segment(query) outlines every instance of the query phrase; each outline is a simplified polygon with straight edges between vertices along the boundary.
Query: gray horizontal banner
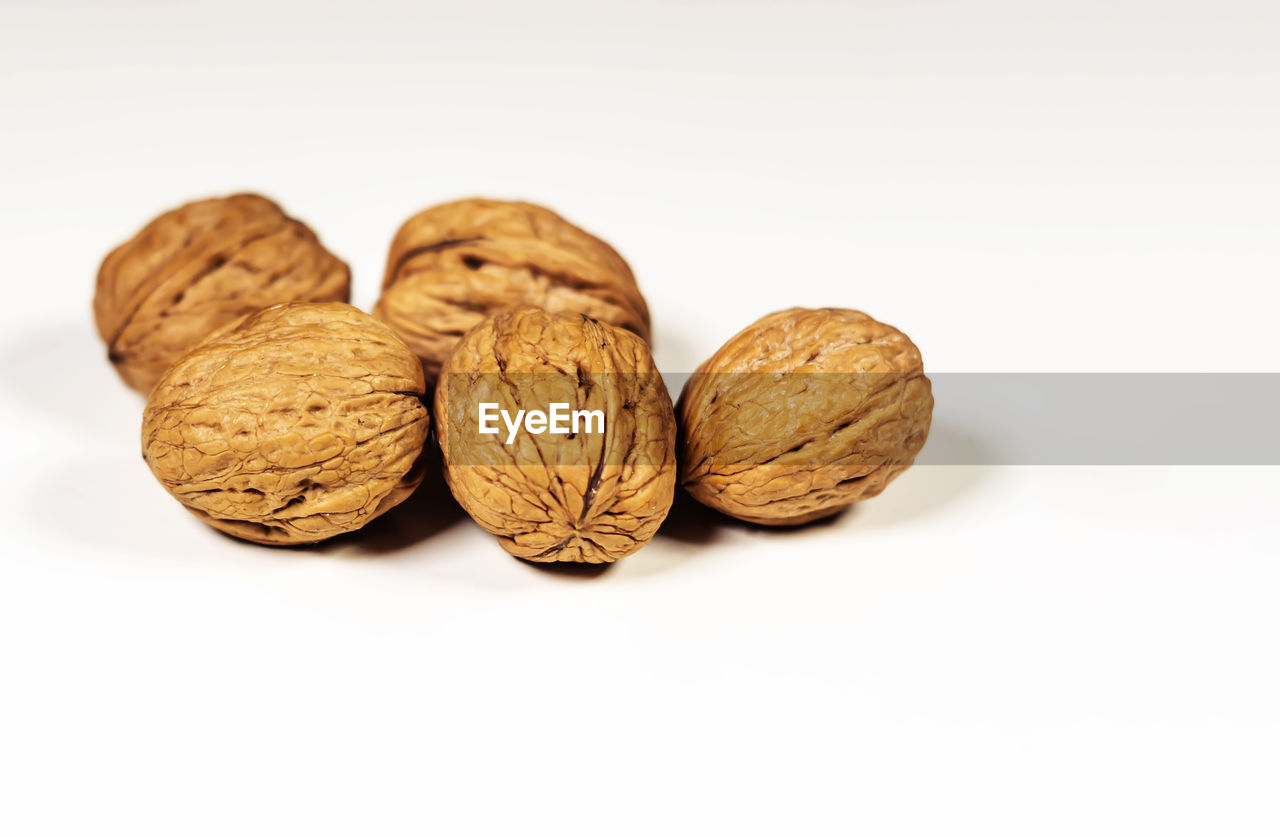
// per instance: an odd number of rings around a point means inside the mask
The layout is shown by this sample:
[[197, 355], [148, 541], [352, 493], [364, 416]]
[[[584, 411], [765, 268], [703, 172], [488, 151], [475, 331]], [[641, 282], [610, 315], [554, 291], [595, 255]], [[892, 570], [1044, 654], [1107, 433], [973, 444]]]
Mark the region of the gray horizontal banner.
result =
[[664, 382], [674, 402], [691, 378], [701, 379], [696, 390], [718, 436], [705, 445], [704, 455], [802, 468], [839, 464], [871, 466], [907, 460], [917, 447], [932, 388], [933, 410], [927, 441], [914, 460], [924, 465], [1280, 465], [1280, 374], [1180, 373], [946, 373], [927, 376], [872, 373], [709, 374], [669, 373], [662, 376], [579, 373], [492, 373], [450, 377], [448, 457], [453, 464], [659, 464], [667, 459], [658, 407]]
[[[916, 464], [943, 465], [1280, 465], [1280, 373], [939, 373], [930, 375], [934, 404], [932, 430]], [[663, 376], [674, 398], [690, 377], [690, 373]]]

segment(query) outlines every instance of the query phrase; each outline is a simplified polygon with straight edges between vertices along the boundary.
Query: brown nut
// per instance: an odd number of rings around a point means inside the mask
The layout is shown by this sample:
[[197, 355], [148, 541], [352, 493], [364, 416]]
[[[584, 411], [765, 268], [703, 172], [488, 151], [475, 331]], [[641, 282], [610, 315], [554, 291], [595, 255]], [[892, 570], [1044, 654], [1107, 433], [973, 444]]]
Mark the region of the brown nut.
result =
[[649, 339], [649, 312], [628, 265], [608, 244], [576, 227], [548, 209], [526, 203], [471, 199], [432, 207], [405, 221], [392, 242], [381, 294], [373, 313], [390, 324], [422, 359], [429, 381], [436, 377], [446, 357], [463, 333], [490, 315], [513, 307], [534, 306], [554, 312], [582, 313]]
[[216, 328], [263, 307], [295, 301], [348, 301], [350, 275], [347, 265], [326, 250], [306, 224], [286, 216], [277, 204], [259, 195], [243, 194], [191, 203], [160, 215], [106, 257], [98, 274], [94, 303], [95, 320], [110, 359], [125, 382], [145, 394], [176, 359]]
[[[469, 331], [448, 358], [435, 393], [435, 424], [444, 459], [446, 479], [457, 501], [514, 556], [537, 562], [613, 562], [648, 543], [671, 507], [675, 484], [675, 420], [670, 398], [643, 339], [583, 315], [550, 313], [528, 308], [504, 312]], [[479, 428], [485, 410], [500, 431], [488, 435]], [[561, 431], [557, 433], [556, 404], [563, 405]], [[544, 413], [541, 432], [531, 412]]]
[[230, 535], [266, 544], [310, 543], [358, 528], [404, 500], [422, 479], [422, 469], [414, 467], [429, 432], [428, 410], [420, 399], [425, 389], [419, 361], [386, 325], [344, 303], [295, 303], [265, 309], [217, 331], [177, 361], [152, 390], [144, 413], [142, 436], [144, 458], [161, 484], [197, 517]]
[[677, 408], [681, 426], [681, 483], [703, 504], [743, 520], [770, 525], [800, 524], [834, 514], [853, 503], [879, 494], [890, 481], [912, 464], [929, 432], [933, 400], [919, 351], [905, 334], [860, 312], [846, 309], [794, 309], [768, 315], [731, 338], [687, 381]]

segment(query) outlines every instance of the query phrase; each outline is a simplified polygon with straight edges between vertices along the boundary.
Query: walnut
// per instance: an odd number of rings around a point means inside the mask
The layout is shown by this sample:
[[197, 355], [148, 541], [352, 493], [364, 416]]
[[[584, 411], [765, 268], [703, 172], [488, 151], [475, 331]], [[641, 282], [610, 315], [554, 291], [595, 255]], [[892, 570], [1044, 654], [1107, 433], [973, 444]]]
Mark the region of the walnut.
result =
[[397, 331], [422, 359], [429, 380], [435, 378], [448, 353], [462, 334], [489, 315], [512, 307], [535, 306], [549, 311], [582, 313], [649, 339], [649, 312], [628, 265], [608, 244], [578, 228], [548, 209], [525, 203], [469, 199], [430, 208], [405, 221], [392, 242], [381, 294], [373, 312]]
[[143, 456], [160, 483], [198, 518], [229, 534], [259, 543], [288, 544], [313, 542], [359, 528], [406, 498], [422, 478], [421, 468], [414, 468], [429, 432], [428, 410], [420, 399], [425, 390], [420, 364], [410, 350], [386, 325], [344, 303], [294, 303], [265, 309], [216, 331], [175, 363], [152, 390], [143, 416]]
[[216, 328], [262, 307], [294, 301], [347, 301], [350, 274], [347, 265], [326, 250], [306, 224], [286, 216], [278, 205], [260, 195], [243, 194], [193, 202], [158, 216], [127, 242], [113, 250], [100, 265], [93, 307], [98, 330], [108, 347], [108, 356], [123, 379], [134, 388], [147, 393], [175, 359]]
[[[644, 341], [634, 334], [582, 315], [527, 308], [503, 312], [466, 333], [445, 363], [435, 395], [435, 426], [444, 458], [446, 479], [458, 502], [514, 556], [538, 562], [612, 562], [635, 551], [651, 539], [672, 505], [675, 482], [675, 420], [670, 398]], [[487, 434], [481, 430], [486, 413], [499, 432]], [[563, 423], [557, 433], [556, 408]]]
[[933, 401], [919, 351], [905, 334], [860, 312], [846, 309], [794, 309], [768, 315], [731, 338], [687, 381], [677, 408], [682, 426], [680, 482], [701, 503], [743, 520], [770, 525], [800, 524], [834, 514], [853, 503], [876, 495], [913, 462], [928, 435]]

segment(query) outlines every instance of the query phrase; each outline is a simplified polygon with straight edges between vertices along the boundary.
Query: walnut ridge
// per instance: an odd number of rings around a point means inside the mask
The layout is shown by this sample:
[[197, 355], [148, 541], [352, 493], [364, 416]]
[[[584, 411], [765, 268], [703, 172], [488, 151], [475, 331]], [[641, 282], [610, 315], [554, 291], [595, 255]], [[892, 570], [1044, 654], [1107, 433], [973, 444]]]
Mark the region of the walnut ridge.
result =
[[[511, 554], [533, 561], [609, 562], [634, 552], [651, 539], [673, 503], [676, 474], [674, 414], [670, 399], [644, 341], [635, 334], [580, 315], [526, 308], [503, 312], [473, 328], [462, 339], [444, 364], [435, 395], [435, 425], [444, 460], [446, 481], [461, 506]], [[584, 427], [569, 435], [523, 433], [509, 446], [505, 433], [485, 435], [478, 432], [480, 404], [496, 404], [514, 414], [519, 410], [545, 410], [553, 403], [569, 404], [570, 409], [603, 412], [603, 433]]]
[[919, 351], [905, 334], [860, 312], [846, 309], [794, 309], [769, 314], [730, 339], [687, 382], [677, 408], [682, 428], [680, 482], [698, 501], [737, 518], [762, 524], [787, 525], [803, 523], [834, 514], [854, 502], [878, 495], [890, 481], [911, 465], [928, 436], [933, 400]]
[[405, 499], [422, 478], [421, 468], [415, 468], [429, 432], [428, 410], [420, 399], [425, 389], [419, 361], [386, 325], [344, 303], [294, 303], [266, 309], [221, 328], [179, 359], [153, 388], [144, 413], [142, 429], [143, 456], [159, 482], [197, 517], [225, 532], [251, 541], [273, 544], [310, 543], [358, 528]]
[[161, 214], [106, 257], [98, 273], [94, 302], [95, 321], [114, 367], [129, 385], [145, 393], [183, 352], [220, 326], [263, 307], [294, 301], [346, 301], [349, 297], [350, 274], [347, 265], [326, 250], [306, 224], [288, 217], [274, 202], [258, 195], [243, 194], [198, 201]]
[[526, 203], [471, 199], [436, 206], [419, 213], [404, 223], [393, 240], [375, 315], [389, 323], [421, 358], [429, 379], [434, 379], [450, 350], [465, 332], [492, 314], [515, 307], [534, 306], [553, 312], [577, 312], [628, 330], [649, 340], [649, 312], [628, 265], [608, 244], [576, 227], [548, 209]]

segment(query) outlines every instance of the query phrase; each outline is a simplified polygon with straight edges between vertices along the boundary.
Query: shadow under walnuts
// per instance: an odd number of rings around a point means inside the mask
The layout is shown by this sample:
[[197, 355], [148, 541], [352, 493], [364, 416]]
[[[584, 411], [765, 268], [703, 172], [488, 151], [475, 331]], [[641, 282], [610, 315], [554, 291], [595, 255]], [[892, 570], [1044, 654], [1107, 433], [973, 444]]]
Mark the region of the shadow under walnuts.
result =
[[[705, 546], [720, 540], [727, 529], [736, 528], [751, 530], [763, 530], [769, 528], [739, 521], [719, 513], [697, 502], [681, 487], [677, 485], [673, 505], [654, 537], [654, 542], [669, 540], [692, 546]], [[520, 563], [546, 575], [567, 579], [589, 580], [603, 576], [621, 564], [645, 560], [644, 547], [637, 553], [612, 563], [593, 564], [561, 562], [538, 562], [519, 559]]]
[[426, 471], [423, 481], [410, 497], [363, 528], [302, 549], [324, 553], [344, 553], [365, 556], [399, 557], [422, 554], [411, 549], [416, 545], [449, 529], [467, 518], [465, 512], [453, 497], [444, 479], [439, 450], [431, 439], [421, 467]]
[[[590, 580], [604, 575], [617, 565], [617, 562], [610, 563], [544, 562], [531, 561], [521, 558], [515, 558], [518, 562], [536, 571], [551, 576], [571, 580]], [[623, 557], [623, 561], [629, 560]]]
[[808, 523], [782, 526], [771, 526], [740, 520], [707, 507], [696, 500], [678, 485], [674, 503], [668, 516], [654, 539], [669, 539], [691, 545], [708, 545], [723, 539], [725, 533], [731, 531], [754, 533], [783, 533], [802, 530], [811, 531], [831, 526], [855, 512], [852, 507], [829, 517]]
[[815, 531], [837, 525], [843, 525], [852, 519], [874, 520], [876, 526], [903, 525], [936, 512], [966, 492], [983, 479], [985, 468], [997, 460], [976, 435], [945, 424], [935, 425], [924, 453], [908, 473], [912, 476], [909, 481], [894, 481], [881, 496], [871, 498], [864, 502], [879, 505], [881, 513], [868, 517], [863, 502], [855, 503], [831, 516], [807, 523], [779, 526], [772, 526], [743, 521], [702, 505], [679, 485], [671, 512], [655, 537], [698, 546], [718, 542], [727, 531], [784, 534], [799, 531]]
[[[419, 488], [405, 501], [364, 528], [312, 546], [284, 547], [310, 552], [399, 557], [419, 554], [414, 547], [468, 519], [466, 513], [453, 497], [444, 479], [440, 450], [432, 438], [424, 455], [425, 476]], [[863, 515], [861, 504], [855, 504], [827, 518], [802, 524], [771, 526], [739, 520], [701, 504], [678, 484], [671, 510], [654, 537], [654, 542], [669, 541], [698, 548], [724, 541], [735, 531], [758, 537], [785, 537], [788, 533], [820, 530], [844, 524]], [[972, 487], [980, 479], [979, 468], [943, 468], [917, 465], [914, 480], [897, 488], [898, 498], [888, 516], [878, 515], [877, 525], [906, 524], [913, 518], [935, 511]], [[618, 563], [591, 564], [560, 562], [538, 562], [515, 558], [521, 564], [538, 573], [570, 581], [587, 581], [606, 576]], [[643, 559], [643, 551], [622, 561]], [[969, 459], [983, 461], [968, 451]], [[946, 430], [936, 435], [945, 438]]]
[[[704, 547], [723, 540], [733, 530], [764, 535], [780, 535], [790, 531], [806, 530], [811, 531], [829, 526], [852, 513], [850, 509], [823, 520], [792, 526], [768, 526], [738, 520], [700, 504], [682, 488], [677, 486], [672, 508], [654, 537], [654, 543], [669, 541], [692, 547]], [[642, 562], [650, 572], [654, 566], [646, 558], [643, 547], [637, 554], [624, 558], [617, 562], [597, 564], [519, 561], [537, 572], [562, 579], [587, 581], [604, 576], [621, 565]], [[674, 563], [681, 563], [690, 556], [686, 550]]]

